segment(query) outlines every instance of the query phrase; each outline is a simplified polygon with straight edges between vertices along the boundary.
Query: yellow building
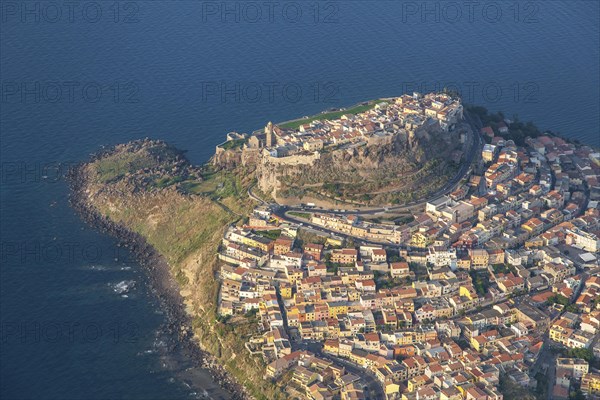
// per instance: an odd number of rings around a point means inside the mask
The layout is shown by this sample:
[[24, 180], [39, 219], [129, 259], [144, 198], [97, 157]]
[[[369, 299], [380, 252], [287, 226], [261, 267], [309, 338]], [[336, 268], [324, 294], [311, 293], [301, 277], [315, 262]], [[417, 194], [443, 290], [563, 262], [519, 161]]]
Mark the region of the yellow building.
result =
[[470, 269], [471, 265], [471, 262], [470, 258], [466, 258], [459, 258], [457, 261], [457, 267], [460, 269]]
[[327, 353], [333, 354], [337, 356], [339, 355], [339, 341], [330, 339], [331, 340], [326, 340], [324, 344], [323, 350]]
[[479, 352], [481, 352], [485, 348], [490, 346], [496, 342], [498, 338], [498, 333], [496, 330], [492, 330], [471, 338], [470, 343], [473, 348]]
[[411, 242], [412, 246], [419, 248], [427, 248], [433, 241], [426, 233], [422, 232], [415, 232], [412, 236], [411, 238]]
[[291, 299], [292, 297], [292, 289], [291, 285], [287, 285], [281, 284], [279, 288], [280, 289], [280, 293], [283, 299]]
[[288, 323], [290, 326], [297, 326], [299, 323], [299, 312], [298, 307], [294, 306], [290, 307], [287, 311], [287, 315]]
[[600, 393], [600, 374], [594, 373], [587, 373], [582, 377], [581, 384], [581, 390], [585, 393], [591, 394], [595, 394]]
[[467, 299], [473, 300], [473, 297], [471, 288], [464, 286], [460, 286], [459, 289], [459, 296], [469, 298]]
[[242, 243], [250, 247], [257, 248], [265, 252], [269, 252], [274, 248], [274, 243], [272, 240], [259, 236], [246, 236], [241, 238]]
[[489, 264], [489, 253], [484, 249], [474, 249], [470, 250], [471, 262], [471, 267], [475, 269], [487, 268]]
[[407, 386], [409, 392], [413, 392], [415, 391], [426, 384], [428, 379], [425, 375], [419, 375], [409, 380]]
[[569, 329], [557, 324], [553, 324], [555, 325], [552, 325], [549, 331], [549, 338], [554, 341], [560, 343], [564, 343], [565, 341], [564, 334], [565, 336], [566, 331], [564, 330]]
[[324, 145], [323, 141], [321, 140], [308, 140], [303, 143], [303, 146], [304, 150], [309, 151], [317, 151], [322, 149]]
[[288, 267], [286, 270], [286, 274], [289, 282], [293, 285], [295, 285], [297, 281], [301, 281], [303, 277], [303, 272], [301, 269], [297, 269], [292, 267]]
[[343, 242], [341, 239], [327, 238], [326, 243], [327, 245], [334, 246], [342, 246]]
[[348, 307], [346, 302], [340, 301], [338, 302], [327, 302], [328, 309], [330, 318], [333, 318], [340, 314], [347, 314], [348, 312]]
[[385, 391], [386, 395], [391, 395], [395, 393], [399, 393], [400, 389], [399, 385], [390, 381], [389, 381], [384, 384], [385, 386]]
[[348, 290], [347, 294], [348, 296], [348, 301], [350, 301], [352, 302], [360, 300], [360, 298], [361, 292], [360, 292], [357, 290]]

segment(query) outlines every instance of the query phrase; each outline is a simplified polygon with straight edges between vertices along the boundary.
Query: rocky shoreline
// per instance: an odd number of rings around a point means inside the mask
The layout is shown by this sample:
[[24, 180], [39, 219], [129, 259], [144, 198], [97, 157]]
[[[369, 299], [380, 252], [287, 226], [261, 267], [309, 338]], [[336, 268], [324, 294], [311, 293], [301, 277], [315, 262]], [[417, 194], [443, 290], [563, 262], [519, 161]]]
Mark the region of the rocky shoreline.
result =
[[[192, 363], [192, 368], [200, 368], [209, 372], [214, 382], [230, 394], [231, 399], [240, 400], [251, 399], [244, 387], [235, 381], [217, 361], [213, 356], [200, 348], [200, 344], [195, 340], [192, 327], [192, 318], [184, 309], [183, 299], [180, 294], [178, 285], [171, 275], [168, 263], [142, 236], [113, 221], [102, 215], [98, 211], [89, 201], [86, 194], [86, 189], [88, 182], [85, 171], [85, 163], [70, 169], [67, 175], [67, 179], [70, 187], [69, 202], [72, 207], [87, 224], [101, 232], [109, 234], [119, 240], [119, 245], [128, 249], [135, 257], [142, 267], [147, 270], [151, 290], [159, 300], [161, 309], [165, 312], [166, 322], [162, 328], [164, 335], [170, 339], [166, 351], [170, 353], [179, 352], [187, 361]], [[105, 156], [110, 152], [104, 151], [93, 156], [91, 160], [96, 160]], [[187, 382], [192, 389], [204, 390], [195, 382]]]

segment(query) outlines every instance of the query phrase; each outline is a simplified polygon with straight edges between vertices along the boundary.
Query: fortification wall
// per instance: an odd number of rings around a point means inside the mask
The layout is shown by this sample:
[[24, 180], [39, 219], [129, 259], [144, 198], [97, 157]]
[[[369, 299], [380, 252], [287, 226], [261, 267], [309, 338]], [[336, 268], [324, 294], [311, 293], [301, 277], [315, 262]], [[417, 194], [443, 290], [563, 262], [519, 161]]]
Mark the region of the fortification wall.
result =
[[301, 155], [295, 155], [284, 157], [273, 157], [269, 156], [265, 157], [265, 161], [271, 164], [278, 165], [312, 165], [316, 160], [320, 159], [320, 153], [316, 152], [308, 155], [303, 154]]

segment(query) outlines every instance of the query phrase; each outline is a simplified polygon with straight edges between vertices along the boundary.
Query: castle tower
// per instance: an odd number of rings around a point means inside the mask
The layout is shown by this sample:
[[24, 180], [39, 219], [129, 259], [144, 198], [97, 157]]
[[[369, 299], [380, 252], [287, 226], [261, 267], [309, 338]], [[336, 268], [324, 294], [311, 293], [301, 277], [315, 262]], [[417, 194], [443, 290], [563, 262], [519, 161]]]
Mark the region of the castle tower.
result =
[[273, 125], [271, 121], [269, 121], [265, 128], [265, 143], [266, 147], [272, 147], [274, 144], [274, 140]]

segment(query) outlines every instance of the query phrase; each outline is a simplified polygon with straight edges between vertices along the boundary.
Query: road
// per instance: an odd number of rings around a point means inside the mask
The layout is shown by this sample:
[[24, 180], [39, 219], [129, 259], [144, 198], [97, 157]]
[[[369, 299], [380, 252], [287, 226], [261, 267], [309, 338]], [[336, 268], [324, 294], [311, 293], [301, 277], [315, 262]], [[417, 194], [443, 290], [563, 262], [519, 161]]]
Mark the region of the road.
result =
[[[479, 128], [467, 113], [465, 120], [472, 127], [467, 139], [468, 150], [465, 159], [454, 178], [427, 199], [400, 206], [362, 210], [340, 210], [335, 212], [339, 214], [370, 215], [387, 212], [402, 212], [424, 207], [427, 202], [453, 192], [468, 172], [480, 151], [482, 143], [479, 133]], [[336, 237], [351, 237], [362, 243], [384, 245], [390, 247], [400, 247], [397, 243], [369, 241], [322, 227], [311, 223], [307, 220], [290, 215], [290, 211], [310, 213], [316, 211], [330, 212], [333, 210], [323, 209], [316, 209], [312, 207], [289, 207], [267, 202], [254, 194], [252, 190], [256, 184], [252, 184], [248, 189], [248, 196], [263, 205], [270, 207], [274, 215], [280, 218], [297, 222], [306, 228], [316, 232]], [[348, 361], [322, 352], [321, 346], [311, 346], [307, 341], [302, 341], [293, 345], [294, 350], [301, 349], [308, 349], [319, 356], [343, 366], [350, 372], [360, 377], [366, 385], [368, 398], [377, 399], [385, 399], [384, 389], [373, 373]]]
[[[479, 133], [480, 127], [478, 123], [467, 113], [465, 113], [465, 121], [470, 127], [471, 131], [467, 136], [467, 144], [469, 148], [461, 165], [457, 174], [442, 187], [432, 194], [428, 199], [424, 199], [398, 206], [363, 209], [347, 210], [342, 210], [334, 211], [338, 214], [361, 215], [371, 215], [388, 212], [404, 212], [422, 208], [428, 202], [453, 192], [458, 186], [460, 182], [467, 174], [474, 160], [476, 160], [483, 143]], [[331, 209], [309, 207], [287, 206], [280, 206], [281, 207], [285, 207], [285, 211], [306, 212], [322, 211], [323, 212], [331, 212]], [[268, 203], [261, 199], [252, 192], [253, 184], [248, 190], [248, 195], [252, 198], [264, 205], [277, 206], [278, 204]]]
[[254, 184], [250, 185], [247, 191], [249, 197], [258, 202], [262, 205], [266, 205], [268, 206], [273, 204], [268, 203], [259, 197], [255, 195], [252, 191], [252, 190], [256, 184], [257, 183], [252, 183]]
[[337, 365], [343, 366], [347, 371], [357, 376], [361, 379], [361, 383], [366, 387], [365, 393], [368, 399], [376, 399], [378, 400], [386, 398], [384, 390], [380, 382], [378, 381], [373, 372], [365, 368], [360, 367], [347, 360], [322, 352], [322, 343], [316, 342], [301, 341], [300, 343], [296, 343], [292, 345], [293, 350], [306, 350], [310, 351], [319, 357], [333, 362]]
[[336, 214], [361, 215], [370, 215], [388, 212], [396, 212], [409, 211], [417, 209], [422, 209], [428, 201], [431, 201], [454, 191], [460, 182], [468, 172], [480, 151], [482, 144], [482, 140], [479, 134], [480, 126], [468, 113], [465, 113], [465, 121], [469, 124], [471, 131], [467, 139], [469, 150], [466, 155], [466, 158], [455, 177], [433, 194], [430, 198], [400, 206], [394, 206], [382, 208], [376, 208], [365, 210], [335, 210], [321, 208], [307, 207], [291, 207], [267, 202], [254, 194], [252, 190], [255, 185], [251, 185], [248, 189], [248, 196], [263, 205], [269, 206], [277, 217], [297, 223], [318, 233], [345, 238], [351, 237], [361, 243], [387, 246], [393, 248], [400, 248], [398, 244], [389, 242], [368, 240], [339, 232], [314, 224], [305, 219], [291, 215], [290, 212], [298, 212], [309, 213], [317, 211], [320, 212], [335, 212]]

